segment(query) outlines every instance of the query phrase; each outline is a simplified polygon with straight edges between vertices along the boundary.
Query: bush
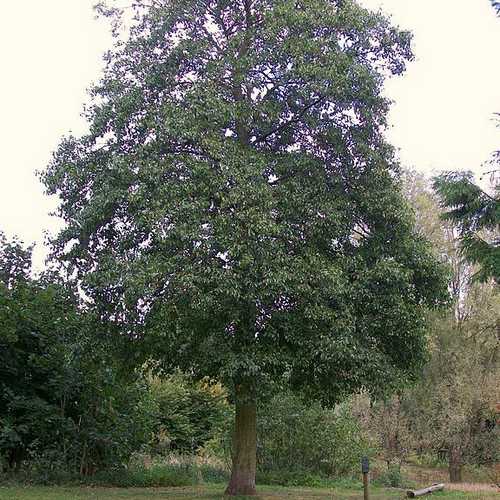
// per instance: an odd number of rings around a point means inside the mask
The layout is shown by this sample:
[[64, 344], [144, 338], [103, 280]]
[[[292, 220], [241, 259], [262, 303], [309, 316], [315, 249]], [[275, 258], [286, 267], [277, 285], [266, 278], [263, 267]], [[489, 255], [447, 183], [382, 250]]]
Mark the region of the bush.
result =
[[305, 487], [329, 487], [328, 483], [324, 476], [302, 471], [297, 471], [283, 470], [281, 471], [273, 471], [267, 472], [259, 471], [257, 475], [257, 482], [261, 484], [294, 487], [300, 486]]
[[399, 488], [411, 488], [415, 486], [414, 482], [409, 480], [401, 471], [400, 467], [396, 465], [390, 465], [386, 471], [380, 474], [374, 482], [375, 484], [386, 487]]
[[183, 453], [194, 453], [204, 446], [207, 442], [230, 427], [232, 422], [232, 409], [227, 401], [226, 392], [219, 383], [215, 383], [208, 380], [194, 381], [182, 373], [178, 373], [162, 378], [152, 376], [149, 380], [151, 395], [157, 406], [156, 425], [152, 445], [152, 454], [165, 455], [173, 451]]
[[0, 474], [0, 484], [14, 484], [51, 486], [56, 485], [75, 485], [128, 487], [174, 487], [187, 486], [205, 483], [226, 483], [229, 478], [229, 471], [216, 462], [212, 463], [200, 460], [197, 456], [180, 456], [172, 455], [160, 460], [152, 460], [147, 456], [135, 456], [126, 466], [112, 467], [98, 471], [91, 476], [83, 476], [68, 469], [66, 464], [62, 462], [49, 463], [42, 460], [30, 461], [29, 466], [16, 473], [8, 473]]
[[328, 477], [340, 477], [358, 470], [362, 456], [372, 454], [356, 420], [351, 414], [348, 404], [341, 405], [334, 409], [325, 409], [318, 403], [305, 403], [295, 396], [288, 394], [275, 397], [271, 402], [259, 411], [258, 432], [258, 467], [261, 474], [277, 471], [289, 471], [296, 475], [300, 471]]
[[65, 462], [57, 458], [50, 460], [46, 457], [42, 458], [32, 458], [26, 462], [26, 466], [16, 470], [4, 469], [4, 473], [0, 473], [0, 484], [11, 484], [36, 485], [47, 486], [69, 484], [79, 484], [80, 480], [80, 476], [77, 472], [70, 470]]
[[183, 465], [166, 464], [162, 465], [158, 464], [150, 467], [127, 468], [104, 471], [97, 474], [91, 479], [91, 484], [129, 488], [130, 487], [175, 487], [196, 485], [199, 482], [195, 468]]
[[16, 240], [9, 243], [0, 231], [0, 468], [10, 472], [30, 472], [42, 481], [52, 482], [52, 477], [62, 471], [87, 475], [103, 469], [126, 463], [132, 453], [148, 443], [153, 426], [153, 402], [144, 380], [120, 359], [118, 348], [125, 341], [123, 336], [119, 336], [111, 323], [103, 323], [97, 313], [80, 307], [77, 290], [68, 283], [62, 283], [57, 273], [47, 273], [35, 279], [30, 273], [31, 263], [31, 248], [26, 249]]
[[88, 479], [92, 484], [121, 487], [174, 487], [194, 485], [202, 483], [217, 483], [226, 482], [229, 478], [229, 473], [217, 463], [203, 462], [198, 456], [176, 455], [168, 455], [170, 456], [153, 459], [147, 456], [136, 456], [126, 468], [119, 468], [101, 472]]

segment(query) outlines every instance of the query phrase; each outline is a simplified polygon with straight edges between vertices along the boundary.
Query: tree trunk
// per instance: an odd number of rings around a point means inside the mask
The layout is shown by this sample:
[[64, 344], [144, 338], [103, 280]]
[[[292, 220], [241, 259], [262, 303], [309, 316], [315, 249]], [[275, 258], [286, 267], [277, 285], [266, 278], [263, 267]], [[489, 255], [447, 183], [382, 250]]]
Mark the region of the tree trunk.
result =
[[227, 495], [243, 495], [247, 496], [256, 494], [255, 482], [256, 470], [256, 406], [255, 397], [252, 391], [240, 385], [236, 387], [236, 405], [235, 426], [233, 438], [233, 447], [232, 468], [230, 481], [225, 493]]
[[449, 470], [450, 482], [454, 483], [458, 483], [462, 482], [462, 459], [460, 449], [452, 447], [449, 452]]

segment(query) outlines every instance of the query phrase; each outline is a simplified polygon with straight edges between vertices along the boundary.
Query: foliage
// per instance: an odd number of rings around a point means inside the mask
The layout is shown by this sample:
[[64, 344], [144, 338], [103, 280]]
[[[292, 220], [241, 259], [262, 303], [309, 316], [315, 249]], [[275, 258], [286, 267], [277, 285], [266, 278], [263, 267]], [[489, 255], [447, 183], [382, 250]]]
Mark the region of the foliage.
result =
[[[261, 473], [287, 474], [309, 473], [313, 475], [321, 475], [333, 478], [339, 478], [358, 470], [361, 458], [366, 455], [370, 455], [371, 451], [357, 422], [353, 417], [347, 404], [342, 405], [333, 410], [322, 408], [320, 404], [310, 402], [306, 403], [291, 394], [282, 394], [273, 398], [267, 405], [259, 410], [258, 441], [257, 449], [258, 469]], [[302, 482], [303, 485], [312, 485]]]
[[433, 191], [432, 182], [423, 174], [411, 169], [404, 169], [402, 172], [402, 187], [405, 198], [410, 205], [413, 211], [415, 219], [415, 229], [420, 236], [431, 242], [434, 254], [442, 261], [449, 262], [451, 254], [454, 252], [454, 245], [450, 235], [452, 231], [452, 226], [441, 218], [441, 211], [438, 195]]
[[4, 456], [10, 467], [17, 467], [30, 448], [35, 445], [46, 446], [55, 439], [54, 432], [46, 433], [50, 429], [64, 429], [64, 419], [59, 409], [59, 400], [64, 396], [67, 373], [65, 360], [67, 353], [64, 347], [64, 341], [74, 329], [76, 318], [74, 303], [65, 289], [56, 284], [47, 286], [41, 281], [30, 279], [31, 249], [25, 249], [18, 240], [9, 241], [0, 233], [0, 411], [0, 455]]
[[227, 481], [229, 474], [227, 469], [221, 468], [219, 464], [201, 461], [197, 457], [172, 455], [151, 461], [149, 455], [147, 460], [138, 460], [135, 454], [126, 465], [117, 465], [101, 470], [90, 476], [84, 476], [69, 470], [64, 462], [57, 461], [57, 456], [51, 468], [48, 461], [44, 463], [40, 461], [32, 464], [29, 470], [22, 470], [15, 474], [8, 474], [0, 477], [0, 484], [47, 485], [58, 485], [63, 486], [74, 485], [118, 487], [122, 488], [159, 487], [175, 487], [193, 485], [205, 483], [221, 483]]
[[260, 387], [272, 381], [288, 382], [331, 401], [363, 385], [379, 390], [381, 373], [387, 385], [415, 375], [424, 355], [422, 310], [445, 299], [442, 276], [424, 241], [414, 235], [411, 221], [394, 181], [398, 168], [382, 134], [388, 102], [382, 95], [383, 74], [400, 74], [411, 55], [409, 34], [394, 29], [382, 14], [373, 14], [353, 2], [312, 1], [300, 6], [290, 0], [232, 3], [217, 1], [136, 2], [136, 18], [128, 39], [110, 52], [104, 78], [93, 90], [94, 104], [86, 111], [91, 133], [81, 138], [64, 138], [43, 178], [48, 192], [61, 198], [59, 213], [68, 225], [54, 242], [54, 254], [76, 270], [84, 291], [105, 314], [139, 338], [145, 337], [166, 368], [180, 368], [195, 375], [223, 379], [230, 389], [238, 379]]
[[[68, 436], [68, 461], [71, 467], [78, 467], [80, 474], [93, 474], [97, 471], [126, 463], [131, 454], [147, 446], [155, 428], [157, 407], [145, 381], [139, 373], [133, 374], [134, 381], [123, 374], [118, 362], [109, 354], [96, 352], [95, 342], [91, 351], [82, 354], [75, 367], [75, 373], [82, 382], [75, 386], [77, 396], [74, 407], [67, 408], [67, 414], [71, 419], [72, 427]], [[92, 354], [92, 359], [87, 358]]]
[[[499, 452], [494, 436], [495, 432], [488, 423], [494, 421], [492, 414], [495, 401], [500, 397], [496, 382], [498, 378], [498, 328], [500, 307], [498, 290], [493, 283], [476, 284], [470, 279], [476, 269], [464, 262], [463, 257], [471, 258], [465, 241], [469, 238], [490, 237], [492, 256], [497, 252], [493, 231], [498, 224], [498, 201], [472, 184], [472, 176], [468, 173], [446, 173], [434, 178], [434, 186], [449, 209], [454, 208], [444, 215], [444, 239], [437, 243], [439, 250], [451, 264], [452, 276], [450, 284], [454, 301], [454, 310], [435, 317], [431, 323], [431, 359], [425, 370], [423, 380], [409, 397], [414, 399], [412, 419], [420, 450], [431, 449], [435, 452], [447, 453], [451, 471], [458, 479], [463, 464], [468, 463], [478, 464], [493, 463]], [[494, 263], [491, 267], [479, 258], [474, 261], [482, 265], [479, 277], [486, 280], [489, 272], [494, 278], [497, 267]], [[418, 209], [425, 213], [427, 208], [421, 204]], [[457, 239], [465, 250], [461, 253]]]
[[96, 484], [103, 484], [127, 488], [134, 487], [173, 487], [188, 486], [198, 484], [197, 470], [192, 467], [184, 465], [171, 465], [153, 465], [149, 467], [141, 467], [129, 469], [118, 469], [105, 471], [91, 479]]
[[149, 446], [153, 433], [156, 445], [161, 430], [167, 430], [174, 449], [193, 452], [228, 422], [231, 412], [221, 385], [203, 381], [195, 384], [180, 375], [165, 379], [153, 378], [147, 381], [140, 372], [127, 370], [119, 354], [129, 344], [110, 332], [112, 326], [103, 323], [92, 313], [81, 308], [73, 291], [54, 276], [46, 275], [37, 278], [31, 277], [31, 251], [16, 240], [9, 241], [0, 233], [0, 439], [0, 457], [5, 467], [18, 469], [24, 463], [32, 476], [49, 483], [59, 477], [71, 478], [76, 473], [88, 475], [125, 464], [133, 452]]
[[[453, 319], [440, 317], [435, 320], [433, 354], [427, 368], [424, 380], [410, 395], [415, 400], [414, 412], [411, 418], [421, 445], [423, 449], [431, 449], [437, 452], [442, 449], [446, 450], [450, 458], [450, 466], [455, 467], [459, 477], [461, 466], [466, 463], [477, 464], [493, 464], [498, 460], [499, 452], [498, 426], [495, 426], [494, 406], [500, 395], [498, 391], [498, 342], [495, 329], [478, 330], [474, 324], [463, 322], [458, 330]], [[483, 292], [481, 298], [483, 302], [480, 306], [486, 313], [489, 309], [498, 316], [498, 294], [489, 297]]]
[[[375, 451], [370, 440], [351, 411], [350, 402], [345, 403], [333, 409], [324, 408], [317, 402], [305, 401], [291, 392], [274, 396], [270, 401], [259, 406], [259, 417], [257, 433], [257, 451], [258, 479], [261, 484], [269, 484], [313, 486], [326, 485], [325, 481], [336, 481], [358, 471], [360, 462], [362, 456], [371, 456]], [[230, 434], [227, 429], [216, 436], [201, 450], [202, 455], [210, 460], [219, 459], [229, 468], [230, 464], [231, 444]]]
[[500, 278], [500, 242], [498, 233], [500, 226], [500, 184], [496, 183], [494, 187], [494, 194], [490, 195], [474, 183], [474, 178], [472, 172], [446, 172], [434, 178], [434, 187], [448, 211], [443, 214], [443, 218], [452, 222], [459, 230], [462, 249], [465, 256], [470, 262], [482, 266], [477, 275], [481, 282], [493, 277], [497, 282]]
[[315, 488], [333, 488], [340, 487], [350, 489], [359, 489], [360, 485], [359, 482], [351, 478], [345, 478], [340, 480], [336, 479], [331, 479], [324, 475], [324, 474], [298, 470], [290, 470], [285, 470], [263, 471], [257, 470], [257, 481], [259, 484], [274, 485], [297, 487], [297, 486]]
[[185, 453], [194, 453], [206, 444], [209, 440], [229, 427], [232, 419], [232, 410], [228, 403], [226, 393], [220, 384], [213, 383], [208, 380], [194, 382], [180, 372], [166, 377], [150, 377], [149, 384], [151, 395], [157, 406], [155, 431], [153, 443], [153, 453], [164, 454], [173, 450]]
[[31, 267], [31, 259], [32, 247], [25, 248], [23, 244], [19, 239], [15, 238], [10, 241], [7, 239], [4, 233], [0, 231], [0, 281], [5, 287], [10, 288], [16, 283], [22, 282], [26, 282], [29, 278]]
[[415, 486], [415, 484], [407, 479], [402, 472], [400, 467], [396, 465], [390, 465], [386, 471], [378, 476], [374, 482], [376, 484], [383, 486], [394, 488], [411, 488]]
[[388, 477], [390, 477], [394, 471], [400, 471], [401, 467], [414, 447], [414, 437], [410, 423], [404, 408], [406, 401], [404, 401], [402, 395], [400, 394], [387, 399], [383, 401], [376, 402], [371, 410], [371, 428], [372, 436], [376, 438], [381, 458], [386, 462]]
[[397, 397], [375, 402], [365, 396], [356, 398], [355, 412], [364, 428], [377, 439], [381, 457], [387, 462], [389, 468], [399, 469], [411, 452], [447, 460], [454, 477], [459, 478], [463, 464], [492, 464], [498, 455], [498, 441], [495, 437], [497, 429], [492, 428], [494, 404], [500, 396], [497, 386], [498, 374], [498, 327], [500, 306], [498, 291], [492, 283], [475, 283], [470, 279], [475, 269], [463, 259], [457, 240], [461, 233], [452, 219], [441, 220], [439, 200], [432, 191], [430, 182], [422, 175], [407, 170], [404, 177], [404, 190], [415, 211], [418, 231], [433, 243], [435, 255], [448, 264], [450, 269], [450, 289], [454, 306], [445, 312], [428, 316], [430, 357], [424, 369], [422, 379], [412, 388], [401, 392]]
[[106, 342], [106, 328], [94, 316], [79, 309], [75, 293], [54, 276], [46, 275], [36, 278], [31, 277], [31, 252], [15, 240], [9, 242], [3, 235], [0, 239], [0, 391], [0, 455], [8, 468], [19, 468], [25, 460], [32, 468], [43, 467], [50, 475], [50, 469], [64, 464], [63, 469], [88, 474], [101, 468], [125, 461], [130, 454], [149, 440], [152, 421], [151, 404], [145, 384], [139, 380], [132, 381], [126, 378], [112, 346]]

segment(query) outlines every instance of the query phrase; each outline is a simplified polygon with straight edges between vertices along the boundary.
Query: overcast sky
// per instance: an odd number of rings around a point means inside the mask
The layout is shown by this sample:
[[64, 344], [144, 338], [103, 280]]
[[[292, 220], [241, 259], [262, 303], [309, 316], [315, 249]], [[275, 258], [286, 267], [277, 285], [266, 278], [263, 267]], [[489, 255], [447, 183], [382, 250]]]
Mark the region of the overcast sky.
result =
[[[106, 23], [95, 20], [92, 7], [96, 0], [24, 0], [4, 2], [0, 5], [0, 63], [2, 71], [0, 79], [0, 228], [9, 236], [18, 235], [27, 243], [38, 242], [34, 260], [39, 268], [43, 259], [44, 251], [42, 243], [44, 230], [55, 231], [59, 226], [59, 222], [47, 214], [56, 206], [56, 201], [47, 198], [34, 173], [46, 165], [61, 136], [69, 131], [78, 134], [85, 131], [85, 124], [79, 116], [86, 97], [86, 90], [92, 82], [98, 79], [102, 70], [102, 54], [111, 43]], [[416, 58], [405, 75], [388, 83], [386, 92], [395, 102], [390, 117], [391, 127], [389, 138], [399, 149], [402, 163], [425, 172], [444, 169], [470, 169], [480, 173], [483, 164], [494, 150], [500, 148], [500, 130], [495, 127], [494, 112], [500, 110], [500, 66], [498, 59], [500, 44], [500, 19], [496, 18], [488, 0], [361, 0], [369, 8], [381, 8], [393, 17], [395, 23], [413, 32]]]

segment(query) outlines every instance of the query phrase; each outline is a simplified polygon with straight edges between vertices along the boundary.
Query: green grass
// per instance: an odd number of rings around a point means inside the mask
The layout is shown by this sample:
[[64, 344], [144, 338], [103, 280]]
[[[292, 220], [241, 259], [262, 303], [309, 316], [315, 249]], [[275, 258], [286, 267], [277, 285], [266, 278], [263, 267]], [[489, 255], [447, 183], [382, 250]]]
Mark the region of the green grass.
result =
[[[0, 500], [105, 500], [122, 499], [126, 500], [197, 499], [213, 500], [222, 498], [224, 489], [223, 485], [206, 485], [197, 487], [163, 488], [130, 488], [126, 489], [112, 488], [94, 488], [38, 487], [0, 487]], [[362, 491], [358, 490], [338, 488], [333, 489], [313, 488], [288, 488], [268, 486], [262, 486], [257, 489], [261, 500], [285, 498], [291, 500], [308, 499], [351, 500], [363, 498]], [[499, 498], [497, 494], [445, 492], [433, 494], [432, 498], [479, 500], [493, 500]], [[403, 491], [377, 488], [371, 488], [370, 500], [382, 500], [401, 499], [406, 497]]]

